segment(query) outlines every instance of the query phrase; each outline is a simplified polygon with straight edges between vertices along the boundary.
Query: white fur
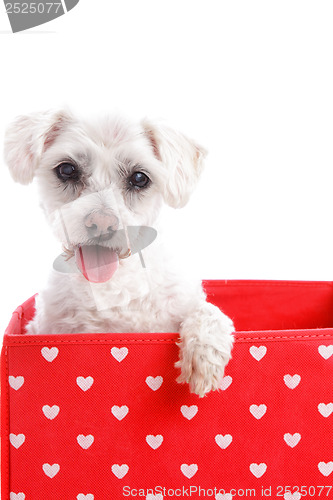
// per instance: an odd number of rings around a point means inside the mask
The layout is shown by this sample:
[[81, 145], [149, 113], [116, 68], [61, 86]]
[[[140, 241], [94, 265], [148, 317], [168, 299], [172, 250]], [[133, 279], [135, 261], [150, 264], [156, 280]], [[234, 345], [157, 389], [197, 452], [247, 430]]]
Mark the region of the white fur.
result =
[[[145, 120], [140, 123], [131, 123], [123, 118], [105, 118], [97, 123], [80, 120], [67, 111], [41, 113], [18, 118], [6, 132], [5, 156], [14, 180], [28, 184], [34, 177], [38, 183], [42, 207], [55, 234], [69, 252], [88, 241], [85, 217], [97, 211], [108, 211], [119, 219], [120, 229], [130, 226], [150, 226], [158, 229], [158, 215], [164, 202], [176, 208], [185, 205], [200, 176], [205, 155], [205, 150], [181, 134], [159, 124]], [[107, 283], [90, 283], [78, 272], [64, 273], [53, 270], [47, 288], [39, 293], [36, 302], [36, 315], [26, 328], [29, 334], [128, 332], [180, 332], [180, 358], [176, 365], [182, 371], [177, 381], [189, 383], [191, 391], [201, 396], [220, 387], [225, 367], [231, 357], [233, 324], [217, 307], [207, 303], [200, 282], [185, 280], [175, 269], [158, 239], [143, 251], [146, 268], [143, 267], [138, 254], [120, 260], [119, 268]], [[55, 175], [55, 169], [62, 161], [71, 158], [81, 167], [82, 179], [75, 188], [66, 185]], [[126, 175], [138, 166], [152, 179], [148, 189], [128, 194], [124, 185]], [[112, 239], [107, 245], [114, 247], [117, 243]], [[70, 258], [70, 265], [75, 266]]]

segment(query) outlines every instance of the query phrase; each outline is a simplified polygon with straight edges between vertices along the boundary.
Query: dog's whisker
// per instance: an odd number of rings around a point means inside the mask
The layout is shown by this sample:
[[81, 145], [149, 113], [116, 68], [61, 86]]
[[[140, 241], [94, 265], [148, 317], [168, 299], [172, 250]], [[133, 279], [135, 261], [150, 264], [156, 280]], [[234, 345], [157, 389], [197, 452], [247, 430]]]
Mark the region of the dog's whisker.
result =
[[71, 259], [73, 256], [74, 258], [74, 251], [67, 248], [68, 247], [63, 246], [63, 251], [66, 255], [66, 256], [65, 260], [67, 261]]

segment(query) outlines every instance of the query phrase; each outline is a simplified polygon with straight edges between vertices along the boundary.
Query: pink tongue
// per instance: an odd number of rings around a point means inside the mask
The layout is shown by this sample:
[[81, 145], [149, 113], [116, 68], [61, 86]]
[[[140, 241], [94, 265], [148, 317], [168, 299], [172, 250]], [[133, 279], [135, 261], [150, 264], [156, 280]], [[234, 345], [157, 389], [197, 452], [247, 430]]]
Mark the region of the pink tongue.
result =
[[75, 258], [78, 268], [87, 280], [94, 283], [102, 283], [108, 281], [113, 275], [117, 269], [119, 262], [117, 253], [108, 248], [97, 245], [88, 245], [86, 246], [77, 247], [75, 251]]

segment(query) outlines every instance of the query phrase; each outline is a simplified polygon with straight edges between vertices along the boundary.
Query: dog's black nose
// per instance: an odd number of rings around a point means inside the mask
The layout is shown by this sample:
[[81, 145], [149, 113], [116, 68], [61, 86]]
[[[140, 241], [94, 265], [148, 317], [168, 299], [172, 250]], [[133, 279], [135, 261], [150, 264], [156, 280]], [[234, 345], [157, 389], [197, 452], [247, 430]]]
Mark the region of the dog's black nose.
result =
[[89, 237], [92, 238], [100, 237], [108, 239], [117, 230], [119, 226], [119, 220], [115, 215], [106, 213], [102, 211], [96, 211], [89, 214], [85, 217], [84, 223]]

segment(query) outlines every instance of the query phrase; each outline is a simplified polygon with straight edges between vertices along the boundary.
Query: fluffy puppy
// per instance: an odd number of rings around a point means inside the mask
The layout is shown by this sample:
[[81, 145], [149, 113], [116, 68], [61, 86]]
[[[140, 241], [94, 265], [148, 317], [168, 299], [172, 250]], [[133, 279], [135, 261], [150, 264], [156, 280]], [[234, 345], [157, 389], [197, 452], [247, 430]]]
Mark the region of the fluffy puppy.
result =
[[37, 296], [35, 317], [27, 326], [27, 334], [46, 334], [114, 332], [180, 332], [180, 357], [176, 365], [180, 370], [179, 382], [188, 382], [191, 391], [201, 396], [208, 392], [219, 388], [225, 367], [230, 358], [233, 340], [233, 322], [217, 308], [207, 302], [200, 282], [189, 282], [173, 269], [171, 262], [157, 239], [152, 243], [155, 228], [159, 235], [158, 216], [163, 203], [175, 208], [185, 206], [203, 168], [205, 150], [193, 141], [167, 127], [145, 120], [139, 123], [132, 123], [121, 117], [105, 118], [96, 123], [81, 120], [66, 111], [33, 114], [19, 117], [7, 130], [5, 144], [5, 158], [14, 180], [28, 185], [35, 177], [39, 189], [41, 205], [49, 223], [66, 252], [66, 259], [61, 258], [61, 265], [55, 265], [47, 287]]

